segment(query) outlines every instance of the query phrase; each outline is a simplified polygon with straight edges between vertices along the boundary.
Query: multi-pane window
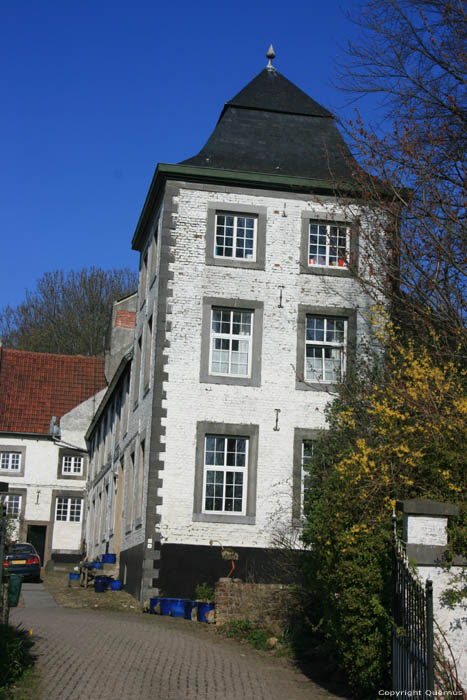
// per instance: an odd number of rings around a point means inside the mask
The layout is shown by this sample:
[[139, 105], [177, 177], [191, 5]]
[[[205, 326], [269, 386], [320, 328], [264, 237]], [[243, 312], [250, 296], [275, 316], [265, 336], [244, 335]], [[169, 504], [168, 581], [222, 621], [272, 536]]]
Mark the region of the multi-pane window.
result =
[[253, 315], [253, 311], [213, 308], [211, 314], [211, 340], [210, 373], [213, 374], [246, 377], [250, 376], [251, 370], [251, 350]]
[[349, 228], [344, 225], [326, 223], [310, 222], [308, 244], [308, 266], [317, 265], [331, 267], [347, 268], [349, 250]]
[[219, 257], [235, 259], [242, 259], [254, 261], [256, 253], [256, 242], [257, 218], [251, 216], [227, 214], [216, 214], [215, 241], [215, 257]]
[[205, 440], [204, 479], [203, 495], [204, 494], [203, 512], [233, 513], [240, 515], [245, 514], [246, 504], [246, 490], [249, 440], [247, 437], [233, 437], [213, 435], [206, 435]]
[[83, 456], [64, 455], [62, 462], [62, 474], [77, 475], [81, 475], [83, 472]]
[[21, 466], [21, 452], [0, 452], [1, 457], [0, 464], [2, 470], [19, 471]]
[[304, 505], [305, 495], [308, 489], [308, 472], [310, 463], [313, 455], [314, 445], [315, 441], [311, 439], [303, 439], [302, 442], [302, 454], [301, 458], [302, 476], [302, 510]]
[[305, 339], [306, 348], [305, 359], [305, 379], [314, 382], [334, 383], [340, 381], [345, 371], [345, 354], [347, 327], [347, 320], [344, 318], [307, 315]]
[[21, 510], [21, 495], [9, 494], [6, 497], [6, 509], [7, 515], [15, 517], [19, 517]]
[[81, 522], [82, 500], [81, 498], [57, 498], [56, 503], [56, 521]]

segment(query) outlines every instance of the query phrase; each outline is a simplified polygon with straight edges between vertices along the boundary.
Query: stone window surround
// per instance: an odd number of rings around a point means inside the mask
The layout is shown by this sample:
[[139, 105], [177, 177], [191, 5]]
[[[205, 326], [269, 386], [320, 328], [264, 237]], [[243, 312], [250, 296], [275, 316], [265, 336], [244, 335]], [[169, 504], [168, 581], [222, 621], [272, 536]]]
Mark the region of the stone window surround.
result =
[[[84, 506], [85, 494], [83, 490], [76, 491], [61, 489], [53, 489], [52, 494], [51, 508], [52, 516], [52, 520], [53, 524], [66, 522], [68, 524], [82, 526], [84, 515]], [[65, 499], [78, 498], [82, 500], [80, 521], [74, 521], [64, 520], [56, 521], [56, 515], [57, 499], [59, 498]]]
[[[86, 480], [87, 476], [87, 453], [85, 450], [79, 451], [68, 448], [59, 448], [57, 472], [57, 479], [76, 480]], [[83, 466], [81, 474], [65, 473], [62, 472], [63, 458], [65, 456], [81, 456], [83, 459]]]
[[158, 255], [159, 247], [159, 232], [160, 214], [154, 222], [151, 230], [149, 246], [150, 250], [150, 257], [149, 280], [149, 288], [150, 290], [153, 286], [157, 276]]
[[297, 348], [296, 371], [296, 389], [303, 390], [326, 391], [335, 391], [335, 384], [323, 382], [309, 382], [304, 379], [305, 355], [305, 349], [306, 345], [305, 340], [306, 315], [318, 315], [328, 317], [339, 317], [347, 319], [347, 345], [345, 349], [346, 357], [346, 372], [350, 371], [353, 356], [356, 344], [356, 309], [337, 307], [323, 307], [311, 306], [298, 304], [297, 331]]
[[[109, 524], [109, 540], [114, 536], [114, 529], [116, 513], [116, 502], [118, 494], [118, 482], [119, 476], [118, 471], [112, 471], [109, 477], [109, 487], [111, 494], [111, 502]], [[119, 460], [119, 470], [120, 468], [120, 464], [122, 460]]]
[[310, 222], [316, 222], [324, 224], [330, 224], [335, 223], [341, 226], [347, 224], [349, 229], [350, 241], [350, 250], [349, 255], [353, 266], [357, 265], [358, 257], [359, 243], [357, 231], [358, 222], [354, 220], [349, 223], [349, 217], [342, 217], [335, 213], [330, 212], [326, 214], [309, 210], [302, 212], [301, 236], [300, 251], [300, 273], [326, 276], [343, 277], [352, 277], [352, 272], [347, 268], [319, 266], [312, 266], [308, 265], [308, 256], [309, 226]]
[[[266, 232], [267, 208], [246, 204], [226, 203], [220, 202], [208, 202], [207, 207], [206, 256], [206, 264], [217, 266], [243, 268], [259, 270], [265, 270]], [[216, 213], [253, 216], [257, 216], [256, 246], [255, 257], [254, 261], [242, 259], [218, 257], [214, 256], [215, 232], [215, 217]]]
[[[134, 446], [135, 462], [135, 477], [137, 468], [138, 472], [138, 487], [141, 491], [141, 512], [138, 518], [134, 512], [134, 529], [136, 530], [141, 528], [142, 526], [144, 491], [145, 464], [147, 452], [146, 447], [146, 429], [144, 429], [139, 436], [137, 442]], [[134, 508], [136, 508], [137, 502], [136, 494], [134, 494]], [[141, 447], [143, 443], [145, 448], [143, 455], [142, 452]]]
[[302, 515], [302, 491], [303, 487], [302, 478], [302, 444], [304, 440], [316, 440], [321, 433], [321, 429], [301, 428], [294, 428], [293, 458], [293, 466], [292, 489], [293, 498], [292, 507], [292, 517], [293, 521], [298, 522]]
[[21, 453], [20, 468], [19, 470], [3, 469], [0, 468], [0, 476], [17, 477], [24, 477], [25, 472], [25, 468], [26, 446], [10, 445], [2, 445], [0, 448], [0, 453], [9, 452], [7, 453], [17, 452]]
[[[20, 523], [24, 520], [26, 503], [27, 493], [27, 488], [16, 488], [14, 485], [12, 488], [10, 484], [7, 495], [16, 495], [21, 496], [21, 503], [20, 508], [19, 519]], [[20, 536], [21, 538], [21, 533]]]
[[[207, 383], [224, 384], [246, 386], [261, 386], [261, 356], [263, 325], [264, 302], [230, 298], [204, 297], [203, 302], [202, 317], [201, 350], [200, 382]], [[243, 377], [224, 375], [211, 375], [209, 366], [211, 337], [211, 313], [212, 307], [217, 307], [231, 309], [253, 310], [253, 331], [251, 343], [251, 377]]]
[[[259, 425], [250, 424], [233, 424], [201, 421], [197, 423], [196, 444], [194, 496], [193, 509], [193, 522], [209, 522], [233, 524], [256, 524], [256, 490], [258, 451]], [[239, 515], [223, 513], [202, 513], [204, 472], [205, 444], [205, 438], [207, 434], [236, 437], [248, 437], [249, 443], [247, 473], [246, 506], [246, 515]]]
[[[136, 529], [137, 525], [141, 526], [142, 519], [137, 523], [135, 515], [136, 502], [135, 499], [135, 478], [138, 467], [139, 446], [134, 439], [125, 452], [124, 461], [124, 468], [125, 480], [124, 484], [123, 511], [122, 515], [124, 527], [124, 532], [125, 536], [129, 535], [132, 531]], [[131, 502], [131, 519], [128, 518], [130, 500]], [[130, 492], [130, 478], [131, 480], [131, 495]]]

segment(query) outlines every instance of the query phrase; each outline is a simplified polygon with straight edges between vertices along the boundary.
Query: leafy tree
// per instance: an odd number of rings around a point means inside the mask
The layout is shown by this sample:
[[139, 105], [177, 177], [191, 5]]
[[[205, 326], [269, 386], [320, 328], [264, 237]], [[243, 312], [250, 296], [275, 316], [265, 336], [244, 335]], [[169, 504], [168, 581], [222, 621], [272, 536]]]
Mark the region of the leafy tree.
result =
[[457, 348], [457, 339], [467, 342], [466, 317], [467, 226], [466, 208], [467, 100], [467, 7], [463, 0], [371, 0], [350, 18], [361, 28], [359, 40], [349, 46], [340, 74], [340, 86], [355, 98], [370, 94], [381, 96], [380, 124], [366, 126], [358, 115], [346, 126], [356, 157], [362, 168], [354, 174], [361, 184], [363, 206], [371, 212], [373, 226], [362, 229], [360, 269], [354, 271], [377, 302], [383, 296], [391, 301], [393, 312], [406, 329], [427, 339], [426, 326], [436, 327], [437, 347]]
[[[318, 441], [309, 467], [304, 540], [310, 546], [305, 565], [309, 586], [320, 602], [312, 614], [353, 685], [361, 693], [369, 693], [388, 682], [391, 630], [390, 571], [391, 514], [396, 500], [422, 497], [447, 502], [465, 503], [467, 488], [465, 468], [465, 454], [467, 415], [467, 370], [449, 358], [442, 364], [425, 348], [421, 348], [412, 341], [403, 344], [389, 322], [378, 334], [385, 349], [385, 365], [362, 359], [360, 372], [343, 383], [338, 397], [327, 409], [328, 429]], [[461, 551], [467, 544], [466, 532], [459, 529], [455, 541]]]
[[105, 339], [112, 302], [136, 290], [137, 286], [137, 274], [128, 269], [106, 271], [100, 268], [92, 267], [66, 273], [60, 270], [46, 273], [37, 281], [35, 291], [26, 290], [26, 299], [16, 307], [7, 306], [0, 311], [0, 336], [5, 347], [41, 352], [89, 355], [95, 356], [104, 354]]
[[395, 500], [418, 497], [458, 503], [463, 508], [451, 538], [458, 552], [466, 549], [466, 490], [465, 457], [467, 405], [465, 359], [467, 352], [466, 307], [467, 223], [466, 213], [467, 93], [467, 11], [463, 0], [371, 0], [352, 18], [362, 29], [358, 43], [350, 45], [339, 81], [354, 96], [378, 93], [381, 97], [381, 121], [375, 126], [367, 127], [359, 116], [346, 127], [359, 165], [354, 172], [360, 187], [359, 199], [341, 199], [337, 206], [348, 206], [350, 216], [358, 205], [371, 221], [371, 226], [361, 226], [358, 268], [350, 259], [353, 273], [378, 306], [383, 301], [391, 321], [380, 308], [374, 321], [381, 348], [377, 356], [361, 352], [353, 375], [347, 377], [327, 410], [328, 429], [318, 441], [309, 468], [304, 539], [309, 548], [304, 559], [304, 571], [315, 601], [309, 615], [316, 630], [320, 630], [359, 697], [374, 697], [375, 690], [389, 683], [391, 612], [389, 584], [390, 570], [391, 513]]

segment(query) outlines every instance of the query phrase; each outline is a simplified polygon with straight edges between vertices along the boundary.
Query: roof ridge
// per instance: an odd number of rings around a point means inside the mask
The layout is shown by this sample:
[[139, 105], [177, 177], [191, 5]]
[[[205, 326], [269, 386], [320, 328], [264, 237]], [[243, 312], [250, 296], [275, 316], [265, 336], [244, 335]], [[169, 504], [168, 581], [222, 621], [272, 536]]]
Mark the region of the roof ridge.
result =
[[35, 351], [25, 350], [14, 348], [8, 348], [2, 345], [2, 351], [8, 353], [28, 354], [29, 355], [51, 357], [61, 357], [71, 359], [99, 360], [104, 361], [104, 356], [84, 355], [80, 354], [60, 353], [56, 353], [39, 351]]

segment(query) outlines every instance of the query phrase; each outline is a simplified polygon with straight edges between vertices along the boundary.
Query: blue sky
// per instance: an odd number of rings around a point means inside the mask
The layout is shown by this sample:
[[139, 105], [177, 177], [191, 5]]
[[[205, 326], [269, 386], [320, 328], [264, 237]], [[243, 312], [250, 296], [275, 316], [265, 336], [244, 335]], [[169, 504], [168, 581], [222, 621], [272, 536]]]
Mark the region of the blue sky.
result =
[[16, 305], [44, 272], [58, 269], [137, 267], [138, 257], [129, 245], [157, 162], [176, 163], [197, 153], [211, 133], [224, 104], [266, 66], [265, 54], [270, 43], [275, 44], [277, 69], [320, 103], [343, 116], [347, 98], [331, 86], [336, 64], [348, 40], [359, 33], [345, 18], [345, 9], [358, 12], [358, 1], [317, 0], [280, 2], [260, 0], [180, 2], [100, 0], [0, 0], [0, 83], [1, 97], [0, 124], [2, 164], [0, 171], [1, 205], [0, 209], [1, 245], [0, 306]]

